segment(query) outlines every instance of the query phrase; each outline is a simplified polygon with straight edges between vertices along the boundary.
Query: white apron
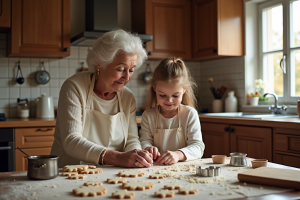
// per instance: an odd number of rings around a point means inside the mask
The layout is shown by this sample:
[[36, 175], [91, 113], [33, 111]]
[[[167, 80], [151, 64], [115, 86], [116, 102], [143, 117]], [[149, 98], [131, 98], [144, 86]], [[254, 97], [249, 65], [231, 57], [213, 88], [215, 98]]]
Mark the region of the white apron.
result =
[[[123, 151], [125, 147], [128, 135], [128, 124], [126, 123], [125, 116], [121, 102], [121, 98], [119, 92], [117, 95], [119, 106], [120, 112], [114, 115], [107, 115], [100, 112], [92, 109], [91, 106], [93, 90], [95, 82], [95, 75], [94, 73], [91, 84], [89, 88], [85, 110], [85, 115], [83, 123], [83, 130], [82, 134], [84, 138], [98, 145], [106, 147], [113, 150], [119, 151]], [[59, 157], [59, 167], [67, 165], [71, 165], [83, 163], [83, 162], [66, 154], [64, 150], [60, 148], [58, 144], [54, 142], [52, 149]]]
[[156, 146], [161, 154], [167, 151], [167, 150], [171, 151], [175, 151], [181, 148], [185, 147], [185, 141], [184, 136], [181, 125], [181, 109], [179, 104], [178, 111], [178, 115], [177, 115], [179, 123], [179, 127], [178, 128], [170, 129], [159, 129], [158, 130], [157, 125], [159, 118], [160, 113], [159, 112], [159, 106], [156, 112], [156, 122], [154, 134], [154, 146]]

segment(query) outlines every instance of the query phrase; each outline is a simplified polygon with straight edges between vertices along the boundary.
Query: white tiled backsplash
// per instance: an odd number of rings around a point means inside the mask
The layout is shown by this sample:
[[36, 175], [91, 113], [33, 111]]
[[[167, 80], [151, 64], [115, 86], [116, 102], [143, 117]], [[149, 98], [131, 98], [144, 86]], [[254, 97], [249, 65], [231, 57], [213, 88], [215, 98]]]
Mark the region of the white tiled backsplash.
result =
[[[42, 94], [46, 94], [53, 97], [54, 103], [54, 107], [57, 108], [60, 88], [64, 81], [72, 75], [81, 71], [82, 63], [84, 61], [84, 67], [87, 67], [85, 60], [87, 53], [87, 47], [71, 47], [71, 56], [61, 59], [37, 58], [10, 58], [6, 57], [6, 38], [5, 34], [0, 34], [0, 113], [5, 113], [8, 118], [17, 118], [17, 98], [26, 98], [29, 100], [30, 112], [30, 117], [36, 117], [36, 99]], [[211, 112], [212, 95], [210, 92], [207, 80], [209, 77], [213, 77], [215, 81], [215, 86], [225, 85], [230, 90], [235, 90], [237, 96], [240, 103], [244, 101], [244, 61], [242, 56], [237, 58], [230, 58], [219, 60], [200, 62], [185, 62], [198, 85], [198, 110], [208, 107]], [[160, 61], [149, 60], [135, 72], [133, 78], [127, 85], [133, 92], [137, 103], [137, 111], [140, 111], [140, 108], [145, 105], [146, 99], [146, 94], [150, 86], [145, 84], [142, 78], [146, 68], [146, 63], [149, 63], [152, 71]], [[38, 84], [35, 78], [37, 71], [41, 69], [41, 62], [44, 62], [45, 68], [50, 74], [51, 78], [48, 84], [42, 85]], [[17, 63], [20, 60], [20, 66], [26, 83], [20, 85], [16, 83]]]

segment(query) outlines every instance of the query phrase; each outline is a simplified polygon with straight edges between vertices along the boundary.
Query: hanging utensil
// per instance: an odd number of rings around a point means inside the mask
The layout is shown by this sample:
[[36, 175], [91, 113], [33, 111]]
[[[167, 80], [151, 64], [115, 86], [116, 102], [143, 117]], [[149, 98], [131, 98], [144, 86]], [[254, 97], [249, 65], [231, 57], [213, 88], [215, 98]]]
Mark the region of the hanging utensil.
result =
[[150, 83], [150, 82], [152, 78], [153, 74], [151, 70], [150, 65], [151, 64], [147, 63], [146, 69], [143, 75], [143, 80], [146, 84]]
[[27, 158], [31, 157], [20, 148], [18, 146], [17, 149], [21, 151], [21, 152], [27, 156]]
[[36, 79], [38, 83], [43, 84], [47, 84], [50, 80], [50, 75], [45, 69], [44, 62], [41, 62], [41, 71], [37, 72]]
[[280, 61], [280, 67], [282, 70], [285, 75], [286, 73], [286, 60], [285, 62], [286, 55], [283, 55], [282, 59]]
[[[20, 66], [20, 61], [18, 61], [18, 66], [16, 78], [16, 82], [21, 85], [22, 84], [26, 81], [25, 80], [22, 74], [22, 72]], [[20, 75], [22, 76], [18, 77], [19, 73], [20, 70]]]

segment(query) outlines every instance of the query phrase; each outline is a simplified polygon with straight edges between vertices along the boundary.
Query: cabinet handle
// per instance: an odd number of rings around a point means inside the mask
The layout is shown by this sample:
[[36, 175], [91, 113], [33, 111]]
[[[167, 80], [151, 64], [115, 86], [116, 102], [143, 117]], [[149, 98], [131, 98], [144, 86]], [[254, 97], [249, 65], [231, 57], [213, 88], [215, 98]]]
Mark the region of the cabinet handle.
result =
[[234, 132], [234, 129], [233, 128], [225, 127], [224, 130], [225, 132], [229, 132], [230, 133]]
[[9, 146], [5, 146], [7, 147], [0, 147], [0, 150], [10, 150], [12, 148]]
[[37, 131], [52, 131], [52, 128], [42, 129], [38, 128], [40, 129], [37, 129]]
[[224, 130], [226, 132], [230, 131], [229, 130], [229, 127], [225, 127]]
[[235, 132], [234, 131], [234, 129], [233, 128], [229, 128], [229, 133]]
[[154, 52], [150, 51], [149, 50], [148, 55], [152, 55], [153, 53]]
[[217, 53], [217, 49], [213, 49], [213, 53]]
[[67, 47], [63, 49], [65, 52], [68, 52], [69, 49]]

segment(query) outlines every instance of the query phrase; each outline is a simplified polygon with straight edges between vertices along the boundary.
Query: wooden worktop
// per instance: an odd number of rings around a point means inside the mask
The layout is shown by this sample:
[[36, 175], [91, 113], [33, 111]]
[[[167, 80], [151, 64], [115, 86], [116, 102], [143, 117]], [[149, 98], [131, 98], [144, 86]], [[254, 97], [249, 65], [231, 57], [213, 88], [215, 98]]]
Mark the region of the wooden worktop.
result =
[[[300, 129], [300, 118], [283, 118], [261, 119], [254, 119], [244, 118], [222, 117], [216, 117], [199, 115], [200, 119], [200, 122], [224, 123], [229, 123], [231, 124], [257, 126], [267, 127], [288, 128], [293, 128]], [[55, 126], [56, 120], [57, 119], [44, 119], [31, 118], [27, 119], [9, 119], [6, 121], [0, 121], [0, 128], [9, 128], [14, 127], [12, 128], [25, 127], [42, 127]], [[137, 123], [141, 123], [141, 117], [135, 119]]]

